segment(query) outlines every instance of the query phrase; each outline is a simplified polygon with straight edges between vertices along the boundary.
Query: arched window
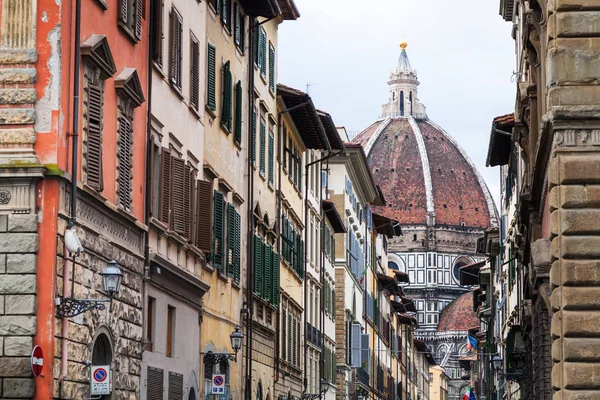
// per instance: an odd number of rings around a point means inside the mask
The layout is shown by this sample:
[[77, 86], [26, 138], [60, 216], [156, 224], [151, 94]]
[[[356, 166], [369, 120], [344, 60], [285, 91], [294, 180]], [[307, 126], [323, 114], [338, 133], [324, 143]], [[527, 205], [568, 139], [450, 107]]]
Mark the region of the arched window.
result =
[[263, 398], [262, 388], [262, 384], [260, 381], [258, 384], [257, 391], [256, 400], [262, 400]]
[[224, 396], [229, 397], [230, 389], [230, 373], [229, 362], [228, 360], [224, 360], [217, 364], [212, 364], [211, 361], [212, 357], [209, 355], [213, 354], [210, 352], [205, 355], [204, 362], [204, 381], [205, 399], [219, 399], [220, 395], [211, 395], [212, 381], [213, 374], [220, 374], [225, 375], [225, 392]]
[[391, 269], [395, 270], [399, 270], [399, 269], [398, 265], [394, 262], [393, 261], [389, 261], [388, 264], [388, 268]]
[[392, 101], [395, 101], [395, 92], [392, 92]]
[[[92, 365], [105, 366], [111, 366], [113, 354], [112, 350], [112, 346], [109, 337], [106, 333], [102, 332], [97, 335], [93, 345], [92, 356]], [[107, 400], [111, 398], [111, 395], [100, 396], [99, 400]]]
[[400, 115], [403, 116], [404, 116], [404, 94], [402, 90], [400, 93]]
[[190, 388], [189, 394], [188, 396], [188, 400], [196, 400], [195, 388], [194, 390], [193, 386], [192, 388]]
[[410, 106], [410, 114], [413, 115], [413, 99], [412, 90], [409, 94]]

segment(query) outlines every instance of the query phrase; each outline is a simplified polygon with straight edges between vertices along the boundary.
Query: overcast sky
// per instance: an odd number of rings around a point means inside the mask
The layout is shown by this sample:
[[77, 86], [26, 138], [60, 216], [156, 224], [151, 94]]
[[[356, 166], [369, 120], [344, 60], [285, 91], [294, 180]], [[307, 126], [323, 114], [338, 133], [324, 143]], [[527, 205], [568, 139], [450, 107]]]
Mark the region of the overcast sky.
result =
[[419, 99], [426, 106], [429, 117], [457, 140], [475, 163], [486, 180], [496, 202], [499, 196], [498, 167], [486, 169], [485, 164], [492, 118], [513, 112], [515, 99], [515, 84], [510, 81], [515, 66], [514, 43], [510, 35], [511, 25], [499, 16], [499, 0], [294, 0], [302, 16], [296, 21], [286, 21], [280, 26], [279, 43], [279, 82], [303, 90], [310, 84], [309, 92], [317, 107], [331, 114], [336, 125], [345, 127], [352, 132], [360, 131], [380, 117], [382, 104], [388, 100], [387, 81], [391, 70], [395, 69], [400, 52], [399, 44], [404, 37], [408, 44], [407, 51], [412, 67], [416, 69], [419, 77]]

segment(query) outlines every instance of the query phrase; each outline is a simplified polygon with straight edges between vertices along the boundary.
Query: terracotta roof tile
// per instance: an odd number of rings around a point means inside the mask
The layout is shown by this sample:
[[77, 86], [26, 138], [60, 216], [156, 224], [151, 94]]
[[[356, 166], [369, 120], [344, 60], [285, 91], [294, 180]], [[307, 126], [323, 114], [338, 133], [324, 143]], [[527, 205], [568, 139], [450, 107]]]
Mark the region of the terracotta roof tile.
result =
[[466, 331], [474, 326], [478, 326], [480, 322], [473, 310], [473, 292], [468, 292], [461, 295], [445, 307], [441, 312], [437, 329], [439, 331]]

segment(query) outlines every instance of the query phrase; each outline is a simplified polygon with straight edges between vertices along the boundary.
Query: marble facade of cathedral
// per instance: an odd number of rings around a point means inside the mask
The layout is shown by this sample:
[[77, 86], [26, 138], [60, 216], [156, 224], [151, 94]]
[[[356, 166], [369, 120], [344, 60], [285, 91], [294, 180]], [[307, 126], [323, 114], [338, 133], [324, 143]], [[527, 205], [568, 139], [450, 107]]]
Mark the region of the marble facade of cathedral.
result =
[[485, 182], [465, 152], [451, 136], [427, 117], [425, 106], [419, 101], [417, 72], [410, 64], [406, 50], [407, 45], [403, 41], [397, 68], [390, 73], [388, 102], [382, 106], [382, 116], [354, 139], [364, 147], [371, 170], [387, 201], [387, 206], [376, 207], [376, 212], [399, 221], [402, 225], [403, 235], [390, 241], [389, 267], [408, 273], [411, 283], [404, 291], [416, 304], [419, 327], [414, 336], [426, 343], [439, 363], [450, 377], [449, 399], [458, 398], [466, 388], [467, 382], [462, 380], [458, 359], [466, 353], [467, 331], [480, 325], [473, 311], [471, 289], [459, 285], [459, 268], [485, 259], [476, 250], [477, 240], [487, 228], [497, 226], [497, 211]]

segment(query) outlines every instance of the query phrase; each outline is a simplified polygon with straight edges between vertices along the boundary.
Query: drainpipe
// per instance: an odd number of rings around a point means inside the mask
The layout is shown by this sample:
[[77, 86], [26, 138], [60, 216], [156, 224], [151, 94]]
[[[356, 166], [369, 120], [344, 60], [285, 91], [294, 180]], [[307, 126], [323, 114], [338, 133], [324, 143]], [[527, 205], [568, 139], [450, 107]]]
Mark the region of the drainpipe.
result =
[[[81, 5], [81, 0], [76, 0], [75, 7], [74, 58], [73, 70], [74, 80], [73, 88], [72, 129], [71, 135], [72, 139], [72, 155], [71, 178], [71, 214], [67, 229], [76, 225], [77, 199], [78, 150], [79, 110], [80, 70], [80, 57]], [[61, 382], [67, 377], [68, 371], [68, 332], [69, 322], [67, 317], [63, 317], [61, 323], [62, 346], [61, 353], [61, 373], [59, 379]], [[74, 295], [74, 273], [75, 265], [74, 256], [71, 259], [71, 265], [73, 272], [72, 277], [66, 262], [63, 269], [63, 298], [69, 297], [68, 283], [71, 279], [71, 295]], [[64, 261], [68, 260], [70, 255], [65, 245], [64, 254]]]
[[[320, 169], [320, 173], [318, 178], [319, 182], [319, 202], [321, 219], [320, 262], [321, 269], [320, 270], [320, 282], [323, 289], [325, 286], [325, 266], [324, 243], [325, 239], [323, 233], [323, 227], [325, 223], [325, 218], [322, 205], [323, 192], [322, 181], [322, 171], [329, 171], [329, 159], [327, 159], [325, 170]], [[325, 329], [325, 307], [323, 290], [321, 290], [321, 296], [320, 303], [321, 307], [320, 312], [320, 324], [322, 340], [321, 343], [320, 368], [319, 382], [322, 382], [324, 378], [324, 365], [325, 335], [324, 333]], [[329, 180], [327, 178], [325, 190], [327, 194]], [[319, 386], [320, 391], [323, 389]]]

